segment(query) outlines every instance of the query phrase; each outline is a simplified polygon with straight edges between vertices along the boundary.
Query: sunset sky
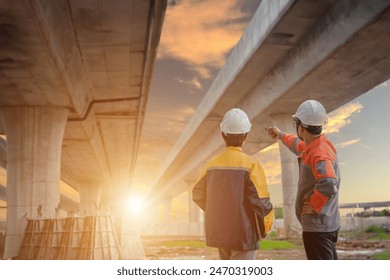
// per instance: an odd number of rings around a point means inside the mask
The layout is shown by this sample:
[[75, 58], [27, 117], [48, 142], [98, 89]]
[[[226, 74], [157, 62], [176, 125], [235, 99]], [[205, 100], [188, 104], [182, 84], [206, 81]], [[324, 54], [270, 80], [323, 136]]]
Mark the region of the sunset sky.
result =
[[[223, 1], [207, 0], [203, 1], [191, 0], [170, 1], [167, 9], [150, 91], [141, 144], [140, 158], [137, 168], [136, 184], [142, 189], [148, 191], [154, 181], [152, 176], [146, 176], [145, 172], [157, 174], [167, 155], [206, 93], [213, 80], [223, 65], [229, 53], [240, 38], [261, 0], [227, 0]], [[333, 142], [338, 151], [342, 177], [340, 199], [340, 203], [382, 201], [390, 201], [390, 184], [386, 175], [390, 170], [390, 149], [387, 144], [390, 138], [390, 82], [386, 82], [329, 114], [330, 120], [325, 129], [329, 139]], [[280, 167], [278, 147], [273, 145], [257, 155], [266, 172], [271, 198], [275, 205], [281, 204], [282, 199]], [[156, 163], [150, 167], [150, 162]]]

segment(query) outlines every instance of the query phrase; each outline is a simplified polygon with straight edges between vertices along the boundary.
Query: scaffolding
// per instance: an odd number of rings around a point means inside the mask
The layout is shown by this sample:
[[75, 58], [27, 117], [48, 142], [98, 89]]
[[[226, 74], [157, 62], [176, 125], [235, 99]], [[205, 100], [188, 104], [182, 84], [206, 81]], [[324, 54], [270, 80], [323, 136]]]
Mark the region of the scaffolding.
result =
[[116, 260], [120, 259], [120, 254], [118, 242], [111, 218], [107, 216], [88, 216], [90, 217], [78, 218], [52, 219], [34, 220], [28, 220], [22, 245], [20, 259], [33, 260]]

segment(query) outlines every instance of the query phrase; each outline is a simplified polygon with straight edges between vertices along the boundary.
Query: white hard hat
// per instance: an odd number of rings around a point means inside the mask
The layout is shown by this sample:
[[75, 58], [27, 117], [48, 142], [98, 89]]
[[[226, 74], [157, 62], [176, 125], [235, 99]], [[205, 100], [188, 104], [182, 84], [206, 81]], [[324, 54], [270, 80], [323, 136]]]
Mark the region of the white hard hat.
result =
[[246, 113], [240, 109], [236, 108], [234, 108], [225, 113], [225, 114], [220, 126], [222, 132], [228, 134], [243, 134], [248, 133], [251, 129], [251, 124], [249, 119]]
[[293, 117], [299, 119], [300, 122], [305, 125], [312, 126], [322, 126], [326, 124], [328, 120], [326, 111], [323, 105], [319, 102], [315, 100], [308, 100], [304, 102], [298, 107], [297, 111]]

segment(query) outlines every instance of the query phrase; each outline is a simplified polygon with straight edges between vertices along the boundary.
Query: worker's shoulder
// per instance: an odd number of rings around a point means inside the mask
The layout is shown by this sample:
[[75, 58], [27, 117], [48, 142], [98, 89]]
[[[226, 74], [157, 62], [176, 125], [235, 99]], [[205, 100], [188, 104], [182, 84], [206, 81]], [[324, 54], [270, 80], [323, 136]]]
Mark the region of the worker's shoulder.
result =
[[337, 152], [334, 146], [327, 138], [323, 137], [318, 143], [317, 145], [313, 146], [309, 154], [310, 157], [314, 159], [320, 160], [324, 158], [333, 159], [337, 157]]
[[242, 154], [241, 152], [241, 155], [242, 159], [243, 159], [249, 163], [253, 164], [258, 163], [258, 160], [254, 157], [251, 155], [247, 154], [243, 152]]
[[208, 166], [239, 166], [251, 168], [255, 163], [256, 165], [257, 161], [254, 157], [243, 152], [239, 150], [228, 149], [210, 159], [208, 163]]

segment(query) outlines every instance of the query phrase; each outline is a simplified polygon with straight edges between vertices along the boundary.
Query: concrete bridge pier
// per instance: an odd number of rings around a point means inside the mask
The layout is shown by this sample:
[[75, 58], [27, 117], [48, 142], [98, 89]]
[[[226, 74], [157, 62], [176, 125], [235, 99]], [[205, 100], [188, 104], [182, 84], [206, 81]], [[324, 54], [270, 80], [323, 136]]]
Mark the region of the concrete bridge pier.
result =
[[[280, 159], [281, 159], [283, 199], [283, 210], [284, 222], [285, 236], [288, 238], [293, 238], [301, 236], [301, 227], [295, 215], [295, 205], [297, 189], [297, 186], [299, 175], [297, 156], [289, 150], [278, 140], [279, 145]], [[285, 114], [272, 115], [273, 124], [281, 130], [286, 132], [295, 134], [292, 116]]]
[[[192, 236], [204, 236], [204, 227], [203, 222], [204, 220], [203, 211], [193, 202], [192, 197], [192, 187], [188, 192], [188, 202], [189, 214], [188, 218], [189, 222], [189, 235]], [[193, 183], [191, 183], [191, 188], [193, 185]]]
[[82, 217], [87, 216], [95, 216], [99, 214], [100, 214], [100, 210], [101, 193], [102, 187], [97, 185], [92, 183], [90, 184], [84, 185], [79, 189], [80, 197], [79, 212]]
[[167, 225], [168, 224], [171, 222], [171, 213], [172, 203], [172, 199], [166, 199], [164, 202], [164, 206], [165, 212], [164, 221]]
[[198, 223], [200, 222], [201, 214], [201, 209], [193, 202], [192, 195], [192, 190], [191, 188], [188, 192], [188, 196], [189, 212], [189, 222], [192, 223]]
[[137, 214], [128, 209], [128, 204], [129, 192], [124, 186], [119, 192], [110, 192], [108, 187], [102, 185], [100, 200], [98, 207], [100, 215], [110, 215], [116, 231], [119, 243], [120, 257], [123, 260], [136, 260], [145, 259], [145, 253], [140, 235], [141, 233], [141, 228], [144, 221], [142, 215]]
[[100, 215], [110, 215], [112, 211], [111, 212], [113, 197], [112, 199], [112, 194], [108, 186], [104, 185], [106, 186], [103, 186], [100, 192], [101, 193], [100, 202], [99, 207], [98, 205]]
[[62, 142], [69, 109], [57, 107], [7, 107], [0, 110], [2, 119], [5, 127], [7, 140], [7, 227], [4, 258], [8, 259], [19, 255], [27, 219], [46, 218], [54, 218], [57, 214], [60, 198], [59, 190], [61, 155]]
[[131, 215], [122, 215], [121, 220], [121, 233], [120, 235], [121, 259], [126, 260], [138, 260], [146, 258], [143, 246], [140, 235], [140, 229], [142, 222], [138, 218]]

